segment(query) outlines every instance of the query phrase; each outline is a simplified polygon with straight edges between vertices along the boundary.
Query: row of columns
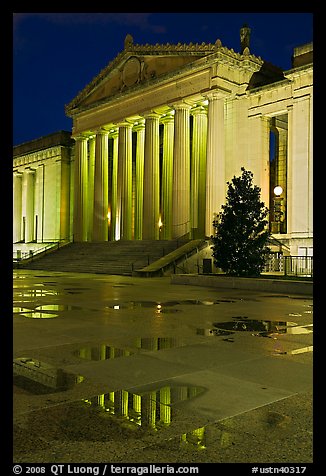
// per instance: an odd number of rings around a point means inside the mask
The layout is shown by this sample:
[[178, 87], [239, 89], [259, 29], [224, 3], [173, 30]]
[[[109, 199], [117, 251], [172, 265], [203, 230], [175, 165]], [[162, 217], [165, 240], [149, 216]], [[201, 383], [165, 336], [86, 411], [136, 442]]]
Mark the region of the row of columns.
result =
[[25, 172], [14, 172], [13, 183], [13, 221], [14, 225], [13, 230], [13, 243], [23, 240], [26, 242], [30, 242], [34, 240], [34, 204], [35, 182], [35, 170], [30, 168], [23, 171]]
[[[186, 235], [196, 237], [211, 236], [214, 213], [218, 212], [225, 199], [224, 146], [224, 98], [217, 94], [210, 94], [207, 108], [201, 105], [192, 108], [184, 103], [176, 105], [172, 113], [161, 116], [155, 112], [148, 113], [140, 122], [133, 124], [127, 121], [117, 124], [117, 130], [97, 130], [95, 137], [75, 136], [76, 146], [75, 152], [74, 241], [108, 241], [108, 218], [110, 222], [110, 239], [173, 239]], [[162, 163], [160, 167], [160, 139], [159, 124], [163, 124], [163, 140]], [[133, 132], [136, 132], [135, 169], [133, 178]], [[190, 113], [193, 117], [192, 143], [190, 139]], [[108, 140], [109, 136], [112, 141], [109, 162]]]

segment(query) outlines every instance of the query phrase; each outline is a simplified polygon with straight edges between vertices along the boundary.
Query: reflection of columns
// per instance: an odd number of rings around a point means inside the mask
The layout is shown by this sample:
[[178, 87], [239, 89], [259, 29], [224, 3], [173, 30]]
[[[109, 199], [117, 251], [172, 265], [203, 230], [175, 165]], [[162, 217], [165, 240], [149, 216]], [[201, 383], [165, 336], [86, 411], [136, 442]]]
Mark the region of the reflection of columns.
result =
[[135, 228], [134, 239], [138, 240], [142, 239], [143, 210], [143, 196], [144, 174], [144, 152], [145, 130], [145, 126], [144, 122], [140, 122], [134, 126], [134, 132], [135, 130], [137, 135], [136, 146], [136, 182], [135, 191], [136, 195], [135, 200]]
[[206, 236], [211, 236], [214, 231], [212, 223], [216, 214], [221, 212], [221, 206], [225, 201], [225, 165], [224, 142], [224, 99], [217, 94], [213, 93], [207, 96], [209, 100], [208, 109], [207, 153], [206, 174], [206, 219], [205, 232]]
[[26, 169], [24, 173], [25, 177], [25, 188], [24, 192], [25, 212], [25, 241], [26, 243], [30, 242], [34, 240], [34, 176], [35, 170], [30, 169]]
[[171, 424], [171, 395], [170, 388], [171, 387], [167, 386], [160, 389], [160, 421], [161, 421], [167, 425]]
[[13, 183], [13, 243], [21, 241], [21, 233], [22, 211], [22, 173], [14, 172]]
[[94, 202], [93, 225], [93, 241], [108, 241], [108, 216], [107, 218], [108, 210], [108, 135], [106, 131], [98, 131], [96, 135], [95, 154], [94, 190]]
[[163, 150], [162, 173], [162, 204], [161, 217], [163, 225], [162, 228], [162, 239], [172, 239], [172, 191], [173, 169], [173, 155], [174, 133], [174, 117], [171, 115], [166, 115], [160, 120], [164, 124], [163, 139]]
[[144, 163], [144, 179], [143, 202], [143, 230], [142, 235], [143, 239], [150, 239], [154, 240], [159, 239], [159, 228], [158, 224], [159, 220], [159, 198], [160, 194], [159, 175], [159, 115], [155, 113], [151, 113], [146, 116], [145, 129], [145, 140]]
[[132, 239], [132, 124], [125, 122], [119, 125], [118, 154], [118, 167], [117, 190], [117, 224], [120, 224], [120, 236], [116, 236], [116, 239], [123, 239], [128, 240]]
[[205, 203], [206, 181], [206, 165], [207, 135], [207, 111], [203, 106], [199, 106], [191, 110], [193, 117], [192, 151], [191, 164], [191, 219], [192, 237], [196, 238], [205, 237]]
[[113, 141], [113, 145], [112, 156], [113, 154], [112, 162], [113, 160], [112, 167], [112, 182], [111, 187], [112, 185], [111, 204], [111, 239], [114, 240], [119, 239], [120, 235], [120, 228], [117, 233], [117, 220], [116, 216], [117, 212], [117, 188], [118, 166], [118, 132], [117, 130], [110, 134]]
[[173, 192], [172, 215], [172, 237], [177, 238], [188, 234], [190, 230], [190, 136], [189, 113], [190, 106], [184, 104], [175, 106], [174, 152], [173, 163]]
[[88, 142], [89, 146], [89, 153], [88, 176], [88, 241], [93, 241], [93, 227], [94, 205], [94, 184], [95, 162], [95, 137], [91, 137]]
[[75, 151], [74, 180], [74, 199], [73, 240], [77, 242], [87, 241], [87, 203], [88, 195], [87, 191], [88, 185], [87, 148], [87, 138], [80, 136], [75, 138], [76, 142]]
[[142, 408], [141, 416], [142, 426], [155, 428], [156, 426], [156, 400], [157, 398], [156, 391], [152, 391], [147, 394], [143, 395], [141, 400]]

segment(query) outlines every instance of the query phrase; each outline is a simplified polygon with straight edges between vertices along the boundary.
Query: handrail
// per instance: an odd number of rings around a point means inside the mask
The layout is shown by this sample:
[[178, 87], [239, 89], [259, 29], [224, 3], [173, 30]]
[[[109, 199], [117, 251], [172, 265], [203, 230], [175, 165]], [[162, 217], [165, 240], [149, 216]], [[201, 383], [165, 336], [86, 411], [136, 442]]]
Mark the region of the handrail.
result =
[[20, 249], [18, 249], [14, 252], [12, 253], [16, 253], [16, 258], [14, 255], [13, 258], [13, 262], [17, 262], [17, 263], [22, 261], [31, 259], [32, 260], [37, 255], [39, 255], [51, 249], [59, 249], [63, 242], [64, 243], [68, 243], [71, 241], [64, 239], [56, 239], [46, 245], [42, 247], [28, 250], [29, 251], [24, 251]]

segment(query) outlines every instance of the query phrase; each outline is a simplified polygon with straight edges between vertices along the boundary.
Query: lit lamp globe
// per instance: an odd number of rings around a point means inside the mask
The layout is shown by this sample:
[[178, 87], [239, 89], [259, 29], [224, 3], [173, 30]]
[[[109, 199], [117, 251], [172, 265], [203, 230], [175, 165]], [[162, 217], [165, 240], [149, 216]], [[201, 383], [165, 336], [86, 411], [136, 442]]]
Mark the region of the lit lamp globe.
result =
[[283, 190], [281, 186], [277, 186], [274, 188], [274, 192], [275, 196], [279, 197], [282, 194]]

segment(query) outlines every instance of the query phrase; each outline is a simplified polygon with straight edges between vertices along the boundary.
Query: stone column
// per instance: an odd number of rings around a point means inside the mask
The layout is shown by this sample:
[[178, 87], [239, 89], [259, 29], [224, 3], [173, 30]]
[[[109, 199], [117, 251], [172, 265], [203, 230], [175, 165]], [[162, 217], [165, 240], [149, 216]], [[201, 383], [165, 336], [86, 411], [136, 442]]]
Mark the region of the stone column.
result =
[[174, 117], [171, 113], [161, 118], [161, 122], [164, 124], [163, 139], [163, 150], [162, 173], [162, 186], [161, 209], [162, 231], [162, 239], [172, 239], [172, 195], [173, 173], [173, 158], [174, 136]]
[[120, 226], [117, 231], [117, 190], [118, 168], [118, 130], [111, 132], [110, 136], [113, 141], [113, 155], [112, 162], [113, 160], [112, 169], [112, 181], [111, 185], [112, 189], [111, 202], [111, 220], [112, 240], [116, 240], [120, 238]]
[[94, 203], [93, 226], [93, 241], [108, 241], [108, 164], [108, 135], [107, 131], [101, 130], [96, 132], [95, 153], [94, 191]]
[[118, 169], [117, 192], [117, 221], [120, 225], [120, 236], [115, 239], [119, 239], [132, 240], [132, 124], [125, 122], [119, 124], [118, 153]]
[[143, 201], [143, 228], [142, 235], [143, 239], [148, 239], [155, 240], [159, 239], [159, 198], [160, 194], [159, 171], [159, 115], [155, 113], [150, 113], [145, 118], [145, 141], [144, 164], [144, 178]]
[[75, 138], [76, 143], [75, 150], [74, 181], [74, 209], [73, 218], [74, 216], [73, 225], [73, 241], [78, 242], [87, 241], [87, 222], [88, 208], [87, 204], [88, 194], [88, 171], [87, 148], [87, 138], [83, 136], [79, 136]]
[[140, 122], [134, 126], [134, 132], [135, 130], [137, 135], [136, 150], [136, 180], [135, 189], [135, 226], [134, 239], [138, 240], [142, 240], [143, 213], [143, 196], [144, 174], [144, 155], [145, 133], [145, 122]]
[[88, 152], [89, 156], [88, 163], [88, 241], [93, 241], [93, 228], [94, 206], [94, 189], [95, 167], [95, 136], [91, 136], [88, 141]]
[[190, 226], [190, 133], [189, 114], [190, 106], [185, 104], [175, 105], [175, 117], [173, 170], [173, 189], [172, 218], [172, 238], [178, 238], [184, 236], [189, 236]]
[[35, 169], [27, 169], [24, 171], [25, 181], [25, 185], [23, 201], [25, 202], [25, 241], [26, 243], [34, 241], [34, 179]]
[[[289, 117], [288, 125], [289, 131], [289, 141], [290, 145], [289, 149], [288, 170], [288, 230], [292, 238], [304, 239], [312, 237], [313, 229], [313, 182], [312, 159], [312, 100], [309, 95], [296, 97], [293, 102], [293, 107], [288, 109]], [[296, 247], [293, 247], [293, 253], [297, 254]]]
[[210, 237], [214, 231], [212, 223], [217, 214], [221, 212], [221, 207], [225, 202], [226, 193], [225, 172], [224, 134], [224, 98], [218, 93], [211, 93], [207, 95], [209, 101], [208, 108], [207, 152], [206, 173], [206, 217], [205, 232], [206, 236]]
[[22, 173], [18, 172], [14, 172], [13, 183], [13, 243], [19, 242], [23, 238], [21, 237], [22, 231], [21, 229], [22, 217]]
[[198, 106], [191, 110], [193, 117], [192, 149], [191, 164], [191, 218], [192, 238], [205, 238], [205, 211], [206, 179], [206, 163], [207, 141], [207, 109], [203, 106]]

